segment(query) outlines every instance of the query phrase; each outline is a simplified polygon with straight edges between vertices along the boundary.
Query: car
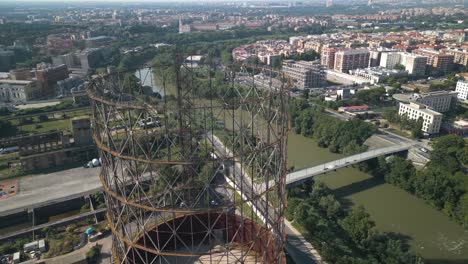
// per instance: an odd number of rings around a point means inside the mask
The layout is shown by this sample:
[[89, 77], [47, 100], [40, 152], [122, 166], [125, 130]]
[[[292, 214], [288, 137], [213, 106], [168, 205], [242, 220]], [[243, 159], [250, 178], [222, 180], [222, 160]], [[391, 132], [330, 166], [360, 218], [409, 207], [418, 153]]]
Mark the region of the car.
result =
[[422, 147], [420, 148], [419, 149], [419, 150], [425, 153], [428, 153], [428, 149]]

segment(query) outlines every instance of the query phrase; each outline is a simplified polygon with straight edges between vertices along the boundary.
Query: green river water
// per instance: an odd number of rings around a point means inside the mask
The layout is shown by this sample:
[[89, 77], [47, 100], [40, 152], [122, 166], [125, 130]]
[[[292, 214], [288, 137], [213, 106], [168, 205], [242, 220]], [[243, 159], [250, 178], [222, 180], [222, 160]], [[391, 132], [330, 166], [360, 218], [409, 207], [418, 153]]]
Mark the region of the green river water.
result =
[[[427, 263], [438, 263], [457, 264], [468, 263], [468, 232], [459, 225], [420, 199], [398, 188], [373, 177], [354, 168], [345, 168], [316, 177], [327, 184], [335, 193], [345, 207], [350, 207], [363, 205], [371, 216], [380, 231], [391, 232], [395, 233], [406, 239], [413, 251], [424, 257]], [[302, 168], [315, 165], [341, 157], [341, 155], [331, 153], [326, 149], [319, 148], [312, 139], [290, 133], [288, 145], [288, 166], [294, 166], [296, 170]]]

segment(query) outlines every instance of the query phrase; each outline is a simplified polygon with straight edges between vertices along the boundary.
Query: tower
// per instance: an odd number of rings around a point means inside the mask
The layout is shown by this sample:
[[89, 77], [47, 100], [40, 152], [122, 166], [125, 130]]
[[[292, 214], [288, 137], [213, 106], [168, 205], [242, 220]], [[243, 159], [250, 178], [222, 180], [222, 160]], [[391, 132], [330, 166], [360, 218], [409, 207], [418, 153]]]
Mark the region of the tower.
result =
[[[102, 165], [100, 175], [108, 209], [107, 218], [113, 237], [112, 255], [116, 263], [286, 263], [283, 251], [285, 240], [284, 226], [286, 161], [286, 146], [288, 127], [288, 116], [287, 111], [289, 91], [285, 83], [275, 84], [269, 81], [268, 87], [257, 87], [253, 81], [255, 69], [246, 66], [252, 82], [241, 88], [233, 83], [234, 74], [226, 73], [232, 80], [225, 83], [225, 89], [218, 90], [210, 84], [209, 91], [213, 94], [201, 95], [198, 82], [194, 82], [201, 72], [195, 76], [192, 68], [186, 67], [182, 60], [185, 56], [175, 54], [171, 65], [159, 65], [153, 74], [162, 78], [173, 78], [176, 87], [167, 88], [163, 80], [161, 86], [167, 96], [162, 98], [150, 97], [140, 83], [147, 83], [143, 78], [153, 78], [149, 75], [114, 73], [93, 79], [87, 87], [87, 93], [91, 100], [94, 120], [93, 138], [98, 147]], [[212, 70], [202, 78], [210, 78]]]

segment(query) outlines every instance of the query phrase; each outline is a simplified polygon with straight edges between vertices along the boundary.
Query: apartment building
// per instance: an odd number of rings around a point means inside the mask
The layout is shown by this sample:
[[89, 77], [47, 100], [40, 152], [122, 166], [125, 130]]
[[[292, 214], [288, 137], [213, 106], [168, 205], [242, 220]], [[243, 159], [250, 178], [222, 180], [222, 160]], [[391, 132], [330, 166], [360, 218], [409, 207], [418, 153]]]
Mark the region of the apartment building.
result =
[[294, 80], [295, 86], [300, 89], [311, 88], [317, 88], [325, 86], [326, 82], [326, 67], [317, 62], [297, 61], [289, 60], [283, 61], [282, 70], [288, 77]]
[[323, 48], [321, 54], [321, 64], [325, 66], [329, 69], [333, 69], [334, 67], [335, 59], [335, 55], [338, 50], [334, 48]]
[[334, 65], [334, 69], [337, 71], [346, 73], [352, 70], [360, 68], [364, 68], [368, 67], [370, 54], [368, 50], [364, 49], [356, 49], [354, 50], [344, 50], [336, 52], [335, 57]]
[[440, 91], [436, 91], [438, 92], [431, 92], [427, 93], [419, 94], [418, 98], [415, 101], [419, 103], [423, 104], [427, 106], [435, 111], [443, 113], [444, 112], [446, 112], [451, 109], [452, 106], [456, 104], [456, 98], [457, 100], [456, 92]]
[[49, 64], [38, 64], [36, 72], [36, 76], [37, 80], [41, 81], [43, 85], [43, 94], [46, 95], [55, 94], [54, 88], [58, 81], [64, 80], [68, 78], [69, 74], [67, 66], [64, 64], [55, 67]]
[[454, 55], [448, 54], [443, 53], [437, 50], [421, 48], [420, 49], [414, 50], [413, 53], [419, 55], [428, 57], [427, 65], [429, 65], [430, 73], [434, 75], [440, 75], [445, 74], [451, 71], [453, 67], [454, 63]]
[[416, 102], [411, 102], [408, 104], [404, 103], [400, 103], [399, 110], [399, 116], [405, 116], [412, 120], [417, 120], [420, 118], [423, 118], [422, 131], [428, 134], [432, 134], [439, 133], [442, 121], [442, 114], [433, 110], [429, 109], [424, 105]]
[[381, 56], [382, 52], [378, 50], [370, 50], [370, 55], [368, 67], [376, 67], [380, 65]]
[[468, 100], [468, 82], [460, 80], [460, 81], [457, 82], [456, 90], [455, 90], [458, 94], [457, 93], [457, 98], [464, 101]]
[[381, 55], [380, 62], [380, 66], [383, 67], [390, 69], [393, 69], [396, 65], [400, 63], [400, 53], [396, 52], [382, 52]]
[[408, 53], [402, 53], [401, 55], [401, 59], [400, 63], [405, 66], [405, 70], [410, 74], [416, 76], [424, 76], [426, 72], [427, 63], [428, 59], [427, 57]]
[[454, 63], [457, 64], [464, 66], [468, 66], [468, 50], [464, 49], [454, 48], [448, 48], [442, 51], [447, 54], [455, 56], [454, 57]]

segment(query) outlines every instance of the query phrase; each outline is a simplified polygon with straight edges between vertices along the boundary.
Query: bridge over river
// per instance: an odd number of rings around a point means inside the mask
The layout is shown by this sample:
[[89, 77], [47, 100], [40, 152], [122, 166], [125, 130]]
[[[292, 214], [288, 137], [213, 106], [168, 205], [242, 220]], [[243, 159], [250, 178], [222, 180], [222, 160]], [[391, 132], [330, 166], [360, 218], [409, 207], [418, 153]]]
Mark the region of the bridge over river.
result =
[[[413, 145], [409, 143], [404, 143], [376, 149], [335, 160], [311, 167], [293, 172], [288, 174], [286, 178], [286, 183], [288, 187], [294, 186], [294, 185], [299, 183], [312, 177], [323, 174], [327, 172], [342, 168], [381, 156], [393, 154], [400, 152], [409, 150]], [[270, 185], [274, 183], [272, 182]]]

